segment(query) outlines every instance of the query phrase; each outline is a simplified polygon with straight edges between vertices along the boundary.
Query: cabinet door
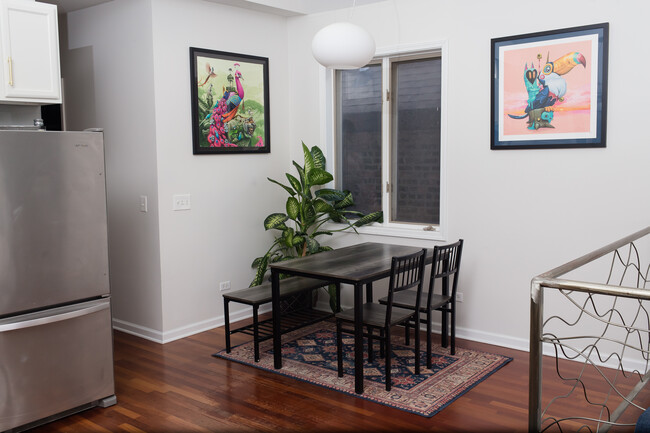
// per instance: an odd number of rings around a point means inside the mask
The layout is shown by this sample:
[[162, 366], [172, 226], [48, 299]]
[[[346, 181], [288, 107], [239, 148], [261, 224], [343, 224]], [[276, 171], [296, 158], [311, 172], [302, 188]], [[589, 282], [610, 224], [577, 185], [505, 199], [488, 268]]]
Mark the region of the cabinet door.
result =
[[27, 102], [42, 102], [53, 103], [60, 102], [60, 67], [56, 5], [19, 0], [0, 0], [0, 29], [2, 42], [3, 68], [2, 99], [6, 101]]

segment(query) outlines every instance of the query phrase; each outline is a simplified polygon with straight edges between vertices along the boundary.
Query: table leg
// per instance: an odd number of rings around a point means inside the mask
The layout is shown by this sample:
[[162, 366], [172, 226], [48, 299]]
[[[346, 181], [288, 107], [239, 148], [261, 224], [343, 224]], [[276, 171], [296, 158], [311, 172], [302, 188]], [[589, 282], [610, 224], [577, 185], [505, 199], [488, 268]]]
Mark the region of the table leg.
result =
[[354, 289], [354, 300], [355, 322], [355, 392], [358, 394], [363, 394], [363, 382], [364, 378], [363, 373], [363, 289], [363, 285], [360, 283], [356, 283]]
[[366, 285], [366, 303], [372, 303], [373, 301], [373, 287], [372, 282], [368, 282]]
[[282, 368], [281, 345], [281, 331], [280, 302], [279, 279], [279, 272], [273, 269], [271, 270], [272, 292], [272, 304], [273, 338], [274, 368], [278, 369]]
[[224, 298], [224, 307], [225, 329], [225, 337], [226, 349], [226, 353], [230, 353], [231, 351], [231, 345], [229, 315], [229, 300]]

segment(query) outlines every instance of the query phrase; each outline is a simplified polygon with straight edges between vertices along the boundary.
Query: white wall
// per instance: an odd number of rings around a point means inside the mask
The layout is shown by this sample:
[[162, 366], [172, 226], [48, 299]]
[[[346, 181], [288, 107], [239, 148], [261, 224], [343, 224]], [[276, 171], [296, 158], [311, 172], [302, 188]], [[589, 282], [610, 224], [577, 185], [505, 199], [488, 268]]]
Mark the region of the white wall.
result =
[[[113, 314], [117, 327], [127, 326], [145, 335], [162, 329], [160, 260], [157, 185], [156, 147], [154, 101], [151, 7], [150, 1], [116, 0], [98, 6], [69, 13], [67, 19], [68, 27], [61, 32], [67, 33], [68, 47], [61, 46], [65, 86], [65, 101], [69, 125], [73, 129], [104, 127], [109, 228], [109, 253]], [[139, 211], [139, 195], [148, 195], [148, 214]]]
[[[543, 8], [532, 15], [530, 4], [518, 1], [487, 2], [480, 0], [449, 1], [435, 0], [396, 0], [356, 8], [352, 11], [340, 11], [290, 19], [289, 24], [289, 47], [292, 89], [292, 154], [299, 157], [299, 140], [316, 145], [321, 137], [320, 120], [324, 103], [319, 98], [319, 66], [310, 55], [310, 40], [321, 27], [336, 21], [349, 20], [364, 27], [374, 36], [379, 49], [394, 45], [446, 40], [449, 48], [448, 116], [448, 241], [464, 238], [466, 242], [460, 284], [465, 300], [459, 307], [459, 335], [527, 349], [530, 279], [536, 275], [650, 224], [650, 202], [646, 199], [650, 173], [646, 167], [650, 157], [650, 142], [645, 131], [645, 94], [639, 84], [644, 82], [644, 71], [650, 69], [650, 57], [641, 54], [633, 29], [643, 28], [645, 18], [650, 12], [650, 3], [637, 1], [618, 4], [602, 0], [582, 0], [562, 3], [562, 13], [544, 13]], [[591, 24], [610, 22], [609, 90], [606, 149], [530, 150], [490, 151], [490, 38]], [[363, 236], [364, 240], [432, 246], [433, 242], [419, 242], [394, 238]], [[358, 242], [359, 237], [347, 236], [339, 240], [339, 244]]]
[[[232, 287], [246, 287], [254, 274], [248, 264], [269, 245], [271, 235], [263, 231], [262, 220], [268, 213], [283, 209], [284, 192], [270, 184], [265, 177], [281, 178], [291, 167], [291, 159], [302, 160], [300, 142], [322, 145], [320, 68], [310, 54], [311, 37], [325, 24], [350, 18], [349, 10], [289, 19], [198, 0], [117, 0], [68, 15], [70, 49], [82, 49], [76, 57], [93, 82], [94, 94], [76, 97], [76, 104], [88, 103], [84, 127], [106, 127], [111, 276], [117, 327], [161, 342], [222, 324], [222, 302], [217, 290], [220, 281], [231, 281]], [[449, 48], [448, 117], [448, 240], [466, 239], [461, 288], [466, 300], [459, 308], [459, 335], [522, 348], [527, 348], [530, 279], [539, 273], [647, 225], [650, 206], [643, 193], [650, 180], [646, 162], [650, 159], [650, 147], [645, 135], [643, 82], [650, 58], [641, 54], [632, 29], [642, 28], [650, 6], [641, 2], [617, 4], [599, 0], [564, 2], [562, 14], [531, 14], [529, 4], [513, 1], [394, 0], [355, 8], [350, 19], [371, 31], [379, 47], [446, 39]], [[610, 22], [608, 134], [607, 149], [490, 151], [490, 38], [589, 24]], [[189, 46], [269, 57], [270, 71], [271, 153], [266, 155], [191, 155]], [[434, 243], [384, 237], [343, 235], [336, 246], [367, 240], [428, 246]], [[171, 211], [172, 194], [191, 193], [192, 211]], [[139, 195], [149, 195], [149, 213], [139, 213]], [[235, 317], [249, 312], [235, 309]], [[89, 57], [93, 65], [82, 64]]]
[[[255, 257], [264, 254], [272, 239], [263, 229], [263, 219], [275, 210], [284, 208], [284, 197], [280, 189], [267, 182], [266, 177], [281, 178], [289, 165], [290, 133], [290, 112], [286, 93], [290, 86], [288, 76], [286, 18], [198, 0], [155, 0], [153, 4], [154, 73], [158, 178], [163, 306], [163, 330], [166, 340], [223, 324], [222, 299], [218, 293], [219, 282], [230, 281], [233, 288], [247, 288], [254, 275], [250, 265]], [[269, 58], [271, 154], [192, 155], [189, 60], [189, 47], [232, 52]], [[172, 211], [172, 196], [179, 193], [191, 193], [192, 211]], [[233, 306], [235, 312], [243, 306]]]
[[[116, 0], [102, 5], [70, 13], [68, 35], [70, 50], [64, 62], [72, 68], [73, 89], [90, 88], [95, 90], [67, 101], [76, 124], [89, 117], [94, 123], [87, 126], [104, 126], [106, 139], [111, 273], [114, 327], [157, 341], [164, 342], [223, 324], [223, 304], [218, 289], [220, 281], [230, 281], [233, 288], [247, 287], [254, 275], [249, 263], [268, 248], [271, 237], [263, 231], [263, 218], [274, 210], [278, 198], [285, 199], [265, 178], [281, 176], [289, 164], [289, 114], [285, 94], [288, 87], [287, 35], [285, 18], [197, 0]], [[190, 100], [189, 47], [193, 47], [269, 57], [271, 112], [271, 153], [256, 155], [193, 155]], [[192, 210], [179, 212], [172, 211], [172, 196], [179, 193], [191, 193]], [[139, 211], [139, 195], [148, 195], [149, 213]], [[241, 307], [232, 309], [234, 317], [251, 313]]]

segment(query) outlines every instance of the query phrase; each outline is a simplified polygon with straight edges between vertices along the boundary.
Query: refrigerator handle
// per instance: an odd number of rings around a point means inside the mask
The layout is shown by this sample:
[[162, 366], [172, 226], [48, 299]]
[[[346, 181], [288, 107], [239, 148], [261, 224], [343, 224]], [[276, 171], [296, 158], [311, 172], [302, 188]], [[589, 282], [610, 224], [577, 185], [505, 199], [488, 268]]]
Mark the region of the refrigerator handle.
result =
[[109, 308], [110, 304], [108, 300], [89, 306], [86, 306], [59, 314], [20, 321], [12, 322], [4, 324], [0, 324], [0, 333], [10, 331], [22, 329], [49, 324], [87, 315]]

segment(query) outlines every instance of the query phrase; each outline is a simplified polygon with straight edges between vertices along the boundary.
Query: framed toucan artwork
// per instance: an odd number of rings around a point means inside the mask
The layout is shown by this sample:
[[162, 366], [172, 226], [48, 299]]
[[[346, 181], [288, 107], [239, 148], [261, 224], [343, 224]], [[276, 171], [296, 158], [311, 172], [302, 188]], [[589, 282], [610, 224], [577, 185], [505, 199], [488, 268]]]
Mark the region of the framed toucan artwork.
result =
[[269, 106], [269, 83], [268, 58], [190, 47], [190, 67], [191, 109], [193, 133], [193, 154], [270, 153]]
[[609, 23], [598, 24], [492, 39], [491, 94], [491, 149], [581, 148], [606, 146], [607, 81]]

